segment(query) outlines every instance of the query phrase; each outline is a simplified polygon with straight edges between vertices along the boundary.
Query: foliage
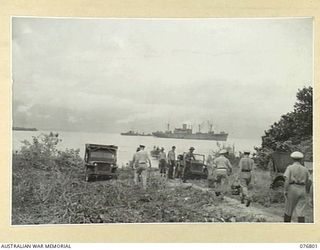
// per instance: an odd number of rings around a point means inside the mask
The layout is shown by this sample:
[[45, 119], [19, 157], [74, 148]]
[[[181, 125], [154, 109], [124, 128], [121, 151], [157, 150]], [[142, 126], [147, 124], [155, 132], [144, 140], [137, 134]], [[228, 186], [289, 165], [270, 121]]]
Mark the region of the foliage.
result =
[[267, 170], [268, 163], [270, 159], [270, 155], [273, 151], [273, 150], [266, 147], [255, 147], [256, 153], [256, 158], [255, 156], [254, 160], [258, 167], [262, 169]]
[[[173, 195], [171, 190], [166, 189], [165, 183], [154, 176], [154, 172], [150, 170], [150, 175], [147, 192], [138, 186], [133, 185], [133, 169], [124, 169], [120, 171], [118, 180], [88, 183], [84, 181], [83, 162], [79, 155], [79, 150], [67, 149], [63, 151], [58, 150], [57, 146], [60, 141], [59, 135], [50, 133], [49, 135], [41, 135], [33, 138], [31, 143], [24, 141], [21, 150], [13, 154], [12, 224], [48, 224], [55, 223], [59, 224], [133, 222], [205, 221], [204, 217], [198, 209], [199, 204], [213, 202], [213, 198], [209, 195], [196, 194], [190, 199], [190, 190], [179, 190]], [[186, 206], [186, 197], [190, 205]]]
[[149, 171], [149, 180], [147, 184], [147, 191], [133, 184], [133, 170], [129, 168], [125, 169], [119, 169], [119, 176], [118, 180], [100, 181], [89, 183], [84, 181], [84, 172], [83, 163], [78, 150], [67, 149], [63, 151], [58, 150], [57, 146], [60, 140], [58, 135], [51, 134], [34, 137], [31, 143], [24, 142], [24, 146], [20, 151], [13, 154], [12, 216], [12, 225], [45, 224], [70, 224], [93, 223], [130, 223], [165, 222], [227, 222], [231, 219], [239, 221], [252, 221], [256, 218], [239, 218], [224, 211], [216, 209], [218, 202], [211, 193], [180, 186], [174, 187], [167, 186], [167, 182], [156, 175], [155, 170]]
[[274, 151], [281, 151], [290, 152], [296, 150], [302, 151], [305, 155], [305, 160], [312, 161], [312, 145], [313, 113], [312, 103], [313, 97], [313, 91], [312, 87], [304, 87], [303, 89], [299, 90], [296, 95], [297, 99], [293, 111], [281, 116], [280, 120], [276, 122], [267, 130], [262, 138], [262, 144], [260, 148], [255, 148], [257, 152], [257, 162], [261, 168], [266, 168], [269, 154]]
[[79, 150], [67, 149], [64, 151], [57, 150], [57, 145], [61, 140], [58, 134], [51, 133], [48, 135], [42, 134], [32, 138], [32, 142], [22, 141], [23, 145], [20, 151], [13, 154], [12, 169], [13, 174], [12, 191], [12, 199], [13, 207], [23, 207], [27, 208], [42, 203], [46, 203], [58, 199], [60, 194], [59, 190], [63, 190], [68, 181], [75, 176], [79, 176], [83, 170], [83, 162], [79, 154]]
[[42, 134], [36, 137], [37, 136], [32, 136], [32, 143], [26, 140], [22, 141], [23, 145], [19, 153], [20, 162], [21, 166], [19, 167], [33, 167], [39, 169], [52, 169], [55, 167], [54, 160], [58, 154], [57, 145], [61, 140], [57, 137], [60, 135], [51, 133], [48, 135]]

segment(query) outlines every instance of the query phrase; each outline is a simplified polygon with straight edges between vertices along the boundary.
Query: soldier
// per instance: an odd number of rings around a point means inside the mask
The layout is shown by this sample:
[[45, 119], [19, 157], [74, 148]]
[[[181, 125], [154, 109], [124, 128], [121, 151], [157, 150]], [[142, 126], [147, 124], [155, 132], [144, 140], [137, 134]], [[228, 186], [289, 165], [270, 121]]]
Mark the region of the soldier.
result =
[[291, 218], [294, 210], [295, 210], [298, 218], [299, 223], [305, 223], [304, 209], [306, 205], [307, 198], [307, 194], [306, 185], [308, 181], [309, 177], [309, 172], [301, 163], [304, 156], [301, 152], [295, 151], [289, 156], [294, 160], [293, 164], [288, 166], [284, 174], [285, 180], [285, 189], [284, 194], [286, 199], [285, 206], [284, 222], [291, 222]]
[[131, 162], [130, 163], [131, 168], [135, 169], [136, 167], [134, 165], [135, 160], [137, 152], [141, 151], [140, 150], [140, 146], [138, 146], [136, 150], [136, 152], [133, 156], [133, 158]]
[[175, 170], [175, 178], [181, 178], [179, 179], [183, 178], [183, 164], [182, 166], [183, 159], [183, 155], [179, 154], [177, 157], [177, 160]]
[[210, 153], [207, 158], [206, 163], [208, 171], [208, 179], [207, 177], [208, 182], [208, 186], [209, 188], [213, 188], [215, 185], [215, 183], [216, 179], [215, 181], [214, 169], [214, 165], [213, 160], [214, 162], [214, 158]]
[[146, 168], [147, 170], [148, 165], [146, 164], [149, 163], [149, 168], [151, 168], [151, 162], [147, 152], [145, 151], [144, 150], [145, 146], [144, 145], [140, 145], [139, 147], [140, 149], [135, 155], [133, 165], [136, 169], [134, 173], [135, 173], [135, 182], [136, 184], [139, 183], [140, 176], [141, 178], [143, 188], [146, 189], [147, 173]]
[[185, 164], [183, 176], [183, 182], [185, 183], [190, 174], [191, 162], [193, 160], [195, 160], [195, 157], [193, 153], [195, 149], [194, 147], [190, 147], [188, 152], [185, 157]]
[[241, 202], [243, 205], [246, 199], [246, 204], [247, 208], [250, 205], [251, 201], [251, 197], [248, 192], [248, 187], [252, 179], [252, 173], [254, 165], [254, 163], [253, 159], [249, 158], [250, 152], [251, 151], [248, 150], [244, 151], [244, 155], [241, 159], [239, 163], [239, 169], [240, 185], [241, 187], [240, 192]]
[[214, 160], [215, 170], [214, 169], [216, 181], [217, 186], [215, 194], [223, 199], [224, 195], [225, 195], [228, 183], [228, 177], [231, 173], [232, 171], [232, 167], [230, 161], [224, 156], [227, 154], [227, 150], [223, 149], [218, 153], [221, 155]]
[[176, 147], [174, 146], [172, 146], [172, 150], [169, 151], [167, 156], [168, 160], [169, 169], [168, 172], [168, 177], [169, 179], [173, 179], [173, 175], [176, 159], [175, 161], [176, 156], [175, 155], [175, 151]]
[[164, 148], [162, 147], [159, 154], [159, 165], [160, 173], [161, 177], [166, 177], [166, 176], [167, 160], [166, 155], [164, 151]]
[[213, 169], [213, 165], [214, 157], [210, 154], [209, 154], [206, 161], [206, 164], [211, 171], [208, 171], [212, 173]]

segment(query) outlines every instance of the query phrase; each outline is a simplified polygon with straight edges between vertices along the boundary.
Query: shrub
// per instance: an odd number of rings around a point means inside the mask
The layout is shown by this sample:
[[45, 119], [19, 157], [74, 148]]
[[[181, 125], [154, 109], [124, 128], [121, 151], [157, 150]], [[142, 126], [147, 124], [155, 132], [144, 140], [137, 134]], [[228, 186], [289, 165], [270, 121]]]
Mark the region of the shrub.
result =
[[58, 134], [51, 133], [48, 135], [42, 134], [32, 138], [32, 142], [24, 141], [21, 150], [13, 154], [12, 161], [12, 201], [13, 209], [29, 209], [34, 206], [51, 202], [55, 202], [60, 199], [60, 197], [66, 185], [72, 178], [76, 178], [80, 176], [83, 170], [83, 162], [79, 154], [79, 150], [71, 150], [61, 151], [57, 149], [57, 145], [61, 141]]
[[255, 148], [257, 152], [257, 156], [256, 160], [260, 168], [266, 169], [270, 153], [277, 151], [290, 152], [298, 150], [304, 153], [306, 161], [312, 161], [313, 155], [312, 147], [313, 111], [312, 103], [313, 97], [313, 87], [304, 87], [303, 89], [299, 90], [296, 95], [297, 99], [293, 111], [281, 116], [280, 120], [276, 122], [266, 131], [264, 136], [262, 136], [262, 146]]

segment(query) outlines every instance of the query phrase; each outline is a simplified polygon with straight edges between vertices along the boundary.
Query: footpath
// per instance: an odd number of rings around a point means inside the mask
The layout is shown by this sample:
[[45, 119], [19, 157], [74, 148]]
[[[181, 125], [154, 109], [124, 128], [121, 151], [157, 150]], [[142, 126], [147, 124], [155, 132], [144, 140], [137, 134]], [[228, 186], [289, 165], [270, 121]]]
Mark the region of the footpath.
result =
[[[217, 196], [216, 199], [219, 200], [218, 205], [205, 207], [206, 212], [216, 211], [229, 215], [228, 221], [231, 222], [240, 221], [238, 220], [248, 221], [248, 218], [258, 222], [272, 222], [270, 223], [279, 222], [283, 221], [283, 217], [273, 213], [266, 208], [262, 208], [256, 207], [253, 202], [248, 208], [238, 200], [227, 196], [226, 195], [222, 201]], [[179, 180], [175, 179], [173, 180], [167, 180], [165, 185], [169, 188], [175, 188], [180, 187], [188, 189], [194, 189], [211, 194], [215, 196], [213, 188], [204, 187], [198, 184], [196, 180], [191, 180], [187, 183], [184, 183]]]

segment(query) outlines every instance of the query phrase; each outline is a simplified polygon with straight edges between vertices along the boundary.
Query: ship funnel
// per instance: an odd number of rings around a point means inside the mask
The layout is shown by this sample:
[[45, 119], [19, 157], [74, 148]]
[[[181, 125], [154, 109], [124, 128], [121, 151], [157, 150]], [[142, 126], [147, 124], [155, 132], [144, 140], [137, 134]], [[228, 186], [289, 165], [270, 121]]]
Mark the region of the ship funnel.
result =
[[186, 130], [187, 128], [187, 124], [183, 124], [183, 129]]

